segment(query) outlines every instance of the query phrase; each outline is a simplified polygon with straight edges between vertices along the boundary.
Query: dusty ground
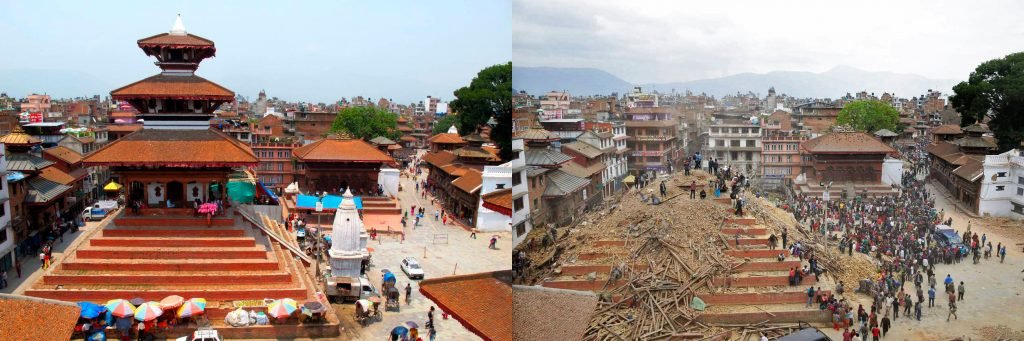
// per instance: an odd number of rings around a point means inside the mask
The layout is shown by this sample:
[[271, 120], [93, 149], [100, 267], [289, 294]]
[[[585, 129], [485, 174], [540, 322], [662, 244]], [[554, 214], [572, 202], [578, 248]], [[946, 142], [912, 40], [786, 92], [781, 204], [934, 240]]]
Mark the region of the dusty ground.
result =
[[[1024, 340], [1024, 272], [1024, 256], [1021, 245], [1015, 244], [1024, 242], [1024, 223], [990, 218], [976, 219], [959, 212], [948, 200], [945, 192], [929, 184], [929, 189], [936, 197], [936, 209], [945, 210], [946, 217], [953, 216], [953, 226], [962, 233], [970, 220], [974, 232], [986, 234], [994, 246], [998, 243], [1008, 244], [1005, 262], [1001, 264], [996, 257], [987, 260], [983, 259], [977, 266], [968, 261], [957, 264], [936, 266], [937, 277], [941, 280], [948, 272], [956, 282], [964, 281], [966, 289], [964, 300], [958, 303], [958, 319], [946, 322], [948, 311], [945, 297], [938, 295], [935, 308], [923, 308], [922, 321], [911, 320], [901, 317], [893, 322], [893, 326], [886, 338], [893, 340], [951, 340], [957, 338], [968, 340]], [[841, 335], [829, 328], [825, 330], [831, 337], [841, 339]], [[864, 297], [865, 304], [871, 301]]]

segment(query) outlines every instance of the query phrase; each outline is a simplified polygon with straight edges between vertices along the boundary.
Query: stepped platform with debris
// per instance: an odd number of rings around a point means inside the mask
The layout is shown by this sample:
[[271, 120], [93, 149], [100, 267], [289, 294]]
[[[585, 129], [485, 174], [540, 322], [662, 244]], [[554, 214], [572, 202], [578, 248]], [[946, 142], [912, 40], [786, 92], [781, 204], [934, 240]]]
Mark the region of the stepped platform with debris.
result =
[[[225, 338], [268, 338], [329, 337], [338, 335], [338, 321], [331, 312], [326, 323], [300, 323], [293, 317], [288, 323], [268, 326], [233, 327], [225, 326], [223, 320], [227, 313], [235, 309], [234, 301], [292, 298], [301, 303], [308, 300], [316, 300], [316, 286], [300, 262], [296, 261], [288, 249], [269, 238], [249, 221], [229, 209], [225, 214], [211, 219], [144, 211], [142, 215], [118, 215], [89, 236], [87, 240], [65, 252], [65, 256], [27, 291], [24, 295], [72, 302], [85, 301], [103, 304], [109, 300], [141, 298], [147, 301], [158, 301], [170, 295], [177, 295], [187, 298], [205, 298], [208, 302], [205, 314]], [[175, 337], [191, 333], [184, 326], [158, 333], [157, 337]], [[260, 311], [266, 308], [247, 308]]]
[[[774, 229], [748, 213], [737, 218], [728, 198], [688, 199], [690, 178], [676, 175], [666, 200], [657, 205], [642, 203], [635, 192], [626, 195], [616, 208], [595, 215], [595, 219], [556, 234], [554, 246], [528, 253], [531, 263], [539, 265], [527, 274], [534, 283], [545, 287], [596, 292], [602, 300], [588, 330], [589, 338], [633, 339], [726, 337], [738, 328], [747, 331], [772, 325], [773, 334], [795, 329], [796, 322], [828, 322], [831, 316], [816, 305], [808, 307], [806, 289], [812, 285], [830, 289], [833, 285], [810, 276], [797, 285], [788, 285], [788, 273], [791, 268], [800, 268], [805, 263], [785, 250], [771, 250], [767, 239]], [[690, 307], [695, 296], [707, 304], [703, 311]], [[707, 183], [706, 174], [695, 170], [696, 184]], [[781, 252], [783, 261], [776, 259]]]

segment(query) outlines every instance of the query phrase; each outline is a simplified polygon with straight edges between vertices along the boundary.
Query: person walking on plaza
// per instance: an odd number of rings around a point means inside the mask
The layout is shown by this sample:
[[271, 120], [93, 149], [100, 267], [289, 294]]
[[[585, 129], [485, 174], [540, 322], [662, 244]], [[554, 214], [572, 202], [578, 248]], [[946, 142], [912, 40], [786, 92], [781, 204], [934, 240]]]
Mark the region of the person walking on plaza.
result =
[[929, 304], [929, 308], [934, 307], [935, 294], [935, 290], [933, 285], [928, 291]]
[[696, 197], [696, 187], [695, 180], [693, 181], [691, 181], [690, 188], [690, 199], [695, 199]]
[[962, 301], [964, 297], [965, 290], [964, 283], [965, 282], [961, 281], [958, 287], [958, 294], [957, 301]]
[[407, 285], [405, 289], [406, 297], [406, 302], [408, 305], [411, 301], [411, 294], [412, 290], [411, 286], [412, 285], [407, 283]]
[[491, 249], [496, 249], [496, 247], [497, 237], [492, 236], [492, 237], [490, 240], [490, 242], [488, 248]]
[[949, 307], [949, 312], [947, 316], [947, 322], [949, 322], [949, 318], [952, 317], [955, 319], [958, 319], [956, 312], [957, 308], [955, 303], [951, 303]]
[[890, 329], [891, 325], [890, 318], [889, 320], [888, 316], [884, 316], [881, 321], [882, 335], [883, 339], [886, 335], [888, 330]]
[[921, 319], [922, 312], [921, 303], [919, 300], [918, 303], [917, 301], [914, 308], [915, 310], [915, 315], [917, 320], [920, 321]]

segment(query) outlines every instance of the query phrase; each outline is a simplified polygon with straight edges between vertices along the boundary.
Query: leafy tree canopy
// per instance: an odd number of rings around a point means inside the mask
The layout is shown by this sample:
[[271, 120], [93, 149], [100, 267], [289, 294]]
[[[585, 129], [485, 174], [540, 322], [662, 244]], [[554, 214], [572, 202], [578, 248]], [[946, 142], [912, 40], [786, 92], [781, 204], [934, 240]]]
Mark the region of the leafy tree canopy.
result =
[[432, 132], [432, 135], [434, 135], [442, 133], [446, 133], [451, 126], [455, 125], [457, 129], [460, 125], [458, 115], [448, 114], [441, 119], [435, 122]]
[[954, 94], [950, 98], [952, 106], [962, 115], [961, 125], [966, 126], [979, 122], [985, 122], [986, 117], [990, 129], [998, 140], [999, 151], [1005, 151], [1018, 147], [1024, 137], [1024, 52], [1018, 52], [982, 63], [970, 75], [967, 81], [961, 82], [953, 87]]
[[346, 132], [357, 138], [368, 140], [372, 139], [378, 136], [383, 136], [396, 141], [401, 135], [397, 130], [397, 115], [385, 110], [369, 107], [348, 107], [340, 110], [331, 127], [330, 133]]
[[505, 160], [512, 159], [511, 142], [512, 84], [512, 63], [494, 65], [481, 70], [469, 85], [454, 91], [455, 99], [449, 104], [456, 113], [459, 121], [458, 128], [461, 135], [469, 134], [486, 124], [493, 117], [497, 124], [492, 130], [490, 137], [500, 149], [500, 156]]
[[838, 115], [837, 120], [837, 124], [842, 125], [848, 125], [859, 131], [863, 131], [871, 133], [881, 129], [887, 129], [895, 132], [898, 130], [899, 116], [897, 109], [886, 103], [878, 100], [857, 100], [845, 105]]

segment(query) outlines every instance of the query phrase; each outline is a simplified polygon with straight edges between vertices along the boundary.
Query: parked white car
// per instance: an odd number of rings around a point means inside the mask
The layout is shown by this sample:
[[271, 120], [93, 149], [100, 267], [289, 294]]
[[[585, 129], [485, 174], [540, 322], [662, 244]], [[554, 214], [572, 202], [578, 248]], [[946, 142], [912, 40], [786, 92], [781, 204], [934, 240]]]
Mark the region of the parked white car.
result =
[[401, 264], [401, 268], [409, 278], [414, 279], [424, 279], [424, 272], [422, 268], [416, 259], [412, 257], [408, 257], [403, 259]]

